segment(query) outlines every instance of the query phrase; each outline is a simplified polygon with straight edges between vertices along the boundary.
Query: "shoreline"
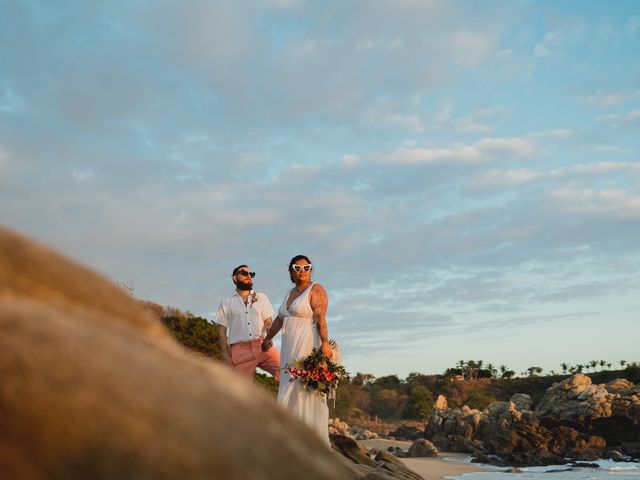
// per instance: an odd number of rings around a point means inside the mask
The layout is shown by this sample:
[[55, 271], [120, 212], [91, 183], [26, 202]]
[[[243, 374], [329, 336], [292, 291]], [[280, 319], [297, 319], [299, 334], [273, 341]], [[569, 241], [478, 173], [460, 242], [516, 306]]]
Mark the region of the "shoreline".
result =
[[[438, 452], [438, 457], [399, 458], [399, 460], [426, 480], [440, 480], [469, 473], [480, 472], [489, 472], [493, 471], [500, 472], [506, 470], [503, 468], [498, 468], [480, 467], [473, 464], [446, 460], [443, 458], [449, 458], [468, 457], [468, 454], [448, 452]], [[377, 439], [370, 440], [360, 440], [357, 442], [368, 449], [375, 448], [381, 450], [387, 450], [388, 446], [399, 447], [406, 451], [413, 442], [408, 441]]]

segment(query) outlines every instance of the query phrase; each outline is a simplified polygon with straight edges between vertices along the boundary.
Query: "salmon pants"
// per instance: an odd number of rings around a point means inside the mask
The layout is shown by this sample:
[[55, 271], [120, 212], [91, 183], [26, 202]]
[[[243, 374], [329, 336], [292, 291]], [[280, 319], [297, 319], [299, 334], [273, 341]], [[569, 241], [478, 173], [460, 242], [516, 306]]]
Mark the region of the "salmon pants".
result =
[[245, 342], [239, 342], [231, 345], [231, 360], [234, 369], [245, 376], [252, 377], [257, 366], [268, 372], [278, 381], [280, 376], [280, 355], [278, 350], [272, 346], [267, 352], [261, 351], [262, 339]]

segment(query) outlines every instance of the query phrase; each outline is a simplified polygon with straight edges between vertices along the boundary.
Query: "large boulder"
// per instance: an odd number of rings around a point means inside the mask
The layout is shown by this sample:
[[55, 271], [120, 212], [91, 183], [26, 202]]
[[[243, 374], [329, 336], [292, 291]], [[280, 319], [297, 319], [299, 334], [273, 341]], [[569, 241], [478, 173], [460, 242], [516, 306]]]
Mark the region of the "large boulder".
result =
[[612, 416], [611, 406], [612, 396], [603, 385], [595, 385], [591, 383], [591, 378], [583, 374], [576, 374], [567, 379], [551, 386], [547, 391], [536, 408], [536, 414], [541, 417], [547, 416], [560, 419], [574, 420], [586, 417], [595, 418]]
[[221, 364], [196, 357], [182, 348], [162, 325], [115, 285], [88, 269], [18, 235], [0, 228], [0, 429], [0, 477], [33, 480], [52, 478], [134, 478], [167, 479], [183, 478], [322, 479], [356, 478], [335, 453], [328, 449], [316, 435], [276, 405], [272, 397]]

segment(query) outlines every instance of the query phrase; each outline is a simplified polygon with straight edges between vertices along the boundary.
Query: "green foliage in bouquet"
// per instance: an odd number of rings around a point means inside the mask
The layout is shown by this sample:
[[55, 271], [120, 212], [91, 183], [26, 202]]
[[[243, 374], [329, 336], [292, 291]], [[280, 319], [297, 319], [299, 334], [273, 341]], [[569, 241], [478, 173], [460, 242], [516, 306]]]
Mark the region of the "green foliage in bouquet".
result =
[[[348, 374], [343, 366], [329, 359], [317, 348], [313, 348], [310, 354], [307, 357], [285, 364], [291, 381], [296, 380], [300, 382], [305, 390], [311, 391], [323, 397], [327, 396], [335, 398], [335, 394], [339, 382], [348, 379]], [[337, 347], [336, 341], [331, 341], [332, 348], [336, 351]]]

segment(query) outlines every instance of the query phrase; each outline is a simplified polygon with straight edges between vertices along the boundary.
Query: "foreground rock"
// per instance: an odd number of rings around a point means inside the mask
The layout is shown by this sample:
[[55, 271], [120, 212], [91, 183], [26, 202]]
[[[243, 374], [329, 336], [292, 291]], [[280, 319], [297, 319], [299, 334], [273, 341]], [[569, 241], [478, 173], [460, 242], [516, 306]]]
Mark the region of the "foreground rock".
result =
[[356, 478], [339, 456], [329, 450], [304, 427], [278, 408], [270, 396], [221, 365], [194, 357], [177, 344], [163, 326], [106, 279], [46, 249], [0, 227], [0, 453], [0, 478], [31, 479], [145, 478], [150, 479], [201, 478], [232, 478], [333, 479]]
[[604, 456], [608, 450], [616, 449], [633, 456], [637, 456], [635, 444], [640, 445], [640, 426], [637, 421], [640, 410], [637, 387], [625, 380], [618, 380], [607, 385], [593, 385], [587, 375], [577, 374], [550, 387], [534, 412], [531, 408], [532, 402], [528, 395], [518, 394], [513, 396], [509, 402], [495, 402], [482, 412], [464, 407], [460, 409], [449, 409], [443, 399], [439, 399], [439, 407], [431, 415], [425, 429], [425, 437], [431, 439], [439, 448], [454, 451], [472, 453], [483, 462], [518, 466], [563, 463], [566, 457], [575, 461], [590, 461]]
[[395, 479], [418, 480], [423, 480], [423, 477], [419, 475], [405, 465], [392, 454], [382, 451], [376, 451], [376, 457], [372, 458], [369, 451], [352, 438], [343, 435], [331, 434], [330, 437], [333, 448], [348, 460], [344, 464], [351, 469], [353, 475], [357, 478], [369, 480], [387, 480]]

